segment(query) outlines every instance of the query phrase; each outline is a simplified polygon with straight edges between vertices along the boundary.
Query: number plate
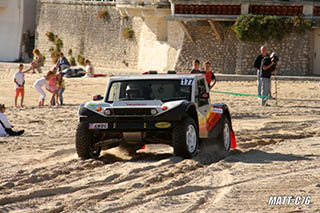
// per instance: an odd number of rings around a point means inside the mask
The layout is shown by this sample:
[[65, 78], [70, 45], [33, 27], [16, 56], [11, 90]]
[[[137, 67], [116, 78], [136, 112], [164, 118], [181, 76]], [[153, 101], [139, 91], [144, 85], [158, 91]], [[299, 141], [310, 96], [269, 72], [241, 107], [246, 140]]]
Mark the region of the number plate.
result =
[[108, 129], [108, 123], [89, 123], [89, 129]]

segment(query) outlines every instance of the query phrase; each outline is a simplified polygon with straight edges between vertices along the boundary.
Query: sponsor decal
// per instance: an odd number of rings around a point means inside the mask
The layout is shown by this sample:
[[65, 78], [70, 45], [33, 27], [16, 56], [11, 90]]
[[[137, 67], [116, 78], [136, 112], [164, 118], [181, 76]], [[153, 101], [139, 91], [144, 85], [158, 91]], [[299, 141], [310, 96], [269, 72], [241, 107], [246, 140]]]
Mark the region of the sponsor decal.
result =
[[215, 113], [223, 114], [223, 109], [219, 108], [212, 108], [211, 111]]
[[86, 104], [88, 105], [87, 106], [93, 107], [96, 106], [96, 103], [90, 102]]
[[155, 124], [155, 127], [160, 128], [167, 128], [171, 127], [171, 124], [168, 122], [159, 122]]
[[136, 103], [138, 104], [125, 104], [128, 106], [147, 106], [147, 104], [140, 104]]
[[181, 79], [181, 85], [192, 85], [194, 81], [194, 79], [190, 79], [186, 78], [185, 79]]
[[89, 129], [108, 129], [108, 123], [89, 123]]

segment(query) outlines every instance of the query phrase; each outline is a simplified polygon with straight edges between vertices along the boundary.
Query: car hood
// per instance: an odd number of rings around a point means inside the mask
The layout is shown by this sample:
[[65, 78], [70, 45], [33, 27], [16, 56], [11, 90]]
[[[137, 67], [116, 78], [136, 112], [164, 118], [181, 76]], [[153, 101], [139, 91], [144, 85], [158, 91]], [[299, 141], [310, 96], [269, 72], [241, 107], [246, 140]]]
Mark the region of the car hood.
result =
[[100, 102], [88, 102], [83, 105], [88, 109], [104, 116], [104, 111], [107, 109], [127, 109], [129, 110], [133, 108], [152, 108], [157, 109], [158, 113], [156, 114], [159, 115], [163, 113], [171, 110], [181, 105], [185, 100], [179, 100], [173, 101], [163, 102], [160, 100], [130, 100], [126, 101], [116, 101], [112, 103]]

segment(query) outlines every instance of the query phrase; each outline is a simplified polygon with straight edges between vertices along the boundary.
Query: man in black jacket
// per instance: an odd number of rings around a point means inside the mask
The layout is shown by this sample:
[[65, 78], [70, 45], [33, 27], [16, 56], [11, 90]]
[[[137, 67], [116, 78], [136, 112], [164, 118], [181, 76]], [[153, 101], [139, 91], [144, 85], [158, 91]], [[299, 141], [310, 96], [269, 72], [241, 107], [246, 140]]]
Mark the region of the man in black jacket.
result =
[[261, 75], [260, 71], [262, 59], [266, 56], [267, 52], [267, 48], [264, 46], [263, 45], [260, 49], [260, 52], [261, 54], [257, 56], [255, 62], [254, 61], [254, 66], [257, 70], [257, 94], [260, 98], [261, 94]]

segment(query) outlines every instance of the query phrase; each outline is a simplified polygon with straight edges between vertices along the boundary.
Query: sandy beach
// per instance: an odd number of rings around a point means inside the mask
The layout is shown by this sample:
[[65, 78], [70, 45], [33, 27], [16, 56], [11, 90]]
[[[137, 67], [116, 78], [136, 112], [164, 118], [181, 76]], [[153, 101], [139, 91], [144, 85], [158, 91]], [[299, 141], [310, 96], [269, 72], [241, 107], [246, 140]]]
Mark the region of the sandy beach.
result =
[[[0, 72], [0, 102], [7, 105], [7, 116], [16, 129], [25, 129], [25, 133], [19, 137], [8, 137], [0, 138], [0, 170], [0, 212], [156, 212], [320, 212], [320, 81], [278, 81], [278, 101], [269, 100], [270, 107], [262, 108], [256, 97], [226, 95], [212, 92], [212, 103], [224, 103], [229, 106], [232, 116], [233, 127], [236, 135], [238, 147], [226, 156], [222, 156], [212, 147], [201, 147], [198, 155], [193, 159], [184, 159], [174, 156], [171, 147], [160, 145], [148, 145], [146, 149], [132, 156], [116, 148], [102, 152], [101, 158], [97, 160], [79, 160], [75, 150], [75, 132], [78, 121], [77, 111], [79, 104], [91, 100], [93, 95], [104, 93], [108, 78], [66, 78], [66, 89], [64, 94], [65, 106], [48, 106], [49, 96], [47, 92], [46, 106], [41, 108], [37, 107], [39, 95], [32, 85], [42, 75], [38, 74], [26, 74], [25, 107], [14, 108], [14, 87], [12, 77], [14, 72]], [[228, 92], [256, 94], [256, 81], [222, 81], [218, 80], [214, 90]], [[278, 205], [270, 205], [270, 196], [293, 197], [290, 203], [285, 202]]]

